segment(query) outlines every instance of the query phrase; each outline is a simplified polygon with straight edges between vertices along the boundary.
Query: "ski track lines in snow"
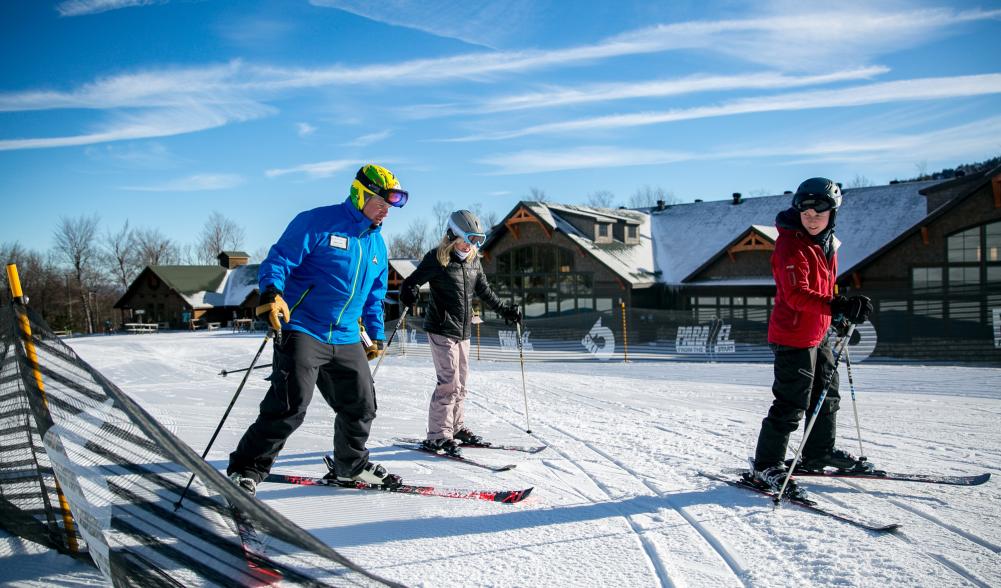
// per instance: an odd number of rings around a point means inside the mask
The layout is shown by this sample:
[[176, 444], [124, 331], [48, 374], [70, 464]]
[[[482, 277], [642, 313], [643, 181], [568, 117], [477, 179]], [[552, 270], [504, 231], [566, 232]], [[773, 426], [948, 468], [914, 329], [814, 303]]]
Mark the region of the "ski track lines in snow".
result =
[[[771, 399], [770, 364], [620, 363], [526, 364], [533, 436], [551, 447], [536, 455], [466, 449], [471, 455], [490, 463], [518, 463], [512, 472], [493, 473], [392, 446], [394, 437], [422, 435], [435, 376], [429, 357], [387, 357], [377, 381], [379, 411], [369, 443], [373, 458], [411, 482], [484, 489], [537, 488], [528, 501], [515, 505], [268, 484], [259, 487], [259, 497], [359, 564], [404, 584], [434, 586], [614, 585], [637, 586], [1001, 586], [1001, 497], [994, 478], [985, 486], [966, 488], [874, 481], [825, 480], [804, 482], [825, 502], [869, 520], [904, 523], [898, 535], [877, 535], [789, 506], [774, 510], [767, 498], [704, 479], [695, 472], [743, 465]], [[865, 449], [877, 466], [902, 471], [997, 472], [1001, 457], [997, 426], [1001, 403], [998, 369], [853, 364]], [[246, 367], [262, 337], [199, 332], [143, 336], [89, 337], [69, 340], [79, 353], [201, 452], [243, 375], [218, 377], [219, 370]], [[520, 364], [472, 361], [466, 423], [496, 442], [527, 444]], [[274, 471], [318, 475], [323, 469], [320, 456], [331, 449], [332, 412], [316, 394], [303, 426], [292, 435]], [[208, 458], [219, 469], [251, 421], [267, 387], [263, 370], [252, 375]], [[842, 372], [841, 446], [858, 450], [846, 378]], [[270, 348], [259, 362], [270, 362]]]

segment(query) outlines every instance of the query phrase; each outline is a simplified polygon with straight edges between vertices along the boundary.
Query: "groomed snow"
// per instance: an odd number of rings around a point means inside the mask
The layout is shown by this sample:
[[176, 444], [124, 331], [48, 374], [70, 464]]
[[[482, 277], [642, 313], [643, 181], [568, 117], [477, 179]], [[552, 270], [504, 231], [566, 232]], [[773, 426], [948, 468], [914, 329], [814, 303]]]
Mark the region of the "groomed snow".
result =
[[[427, 398], [436, 380], [430, 360], [411, 356], [386, 358], [377, 379], [379, 411], [369, 444], [373, 458], [409, 482], [468, 488], [506, 489], [536, 487], [531, 497], [519, 505], [265, 484], [257, 496], [350, 558], [378, 574], [412, 586], [933, 586], [1001, 586], [1001, 385], [1001, 368], [853, 364], [866, 455], [879, 466], [893, 471], [995, 474], [985, 486], [969, 488], [875, 481], [818, 481], [806, 483], [824, 503], [872, 521], [904, 525], [897, 535], [877, 535], [789, 506], [774, 511], [767, 498], [700, 477], [697, 472], [740, 466], [753, 448], [758, 426], [770, 402], [770, 364], [615, 363], [526, 364], [532, 435], [527, 435], [518, 363], [472, 362], [466, 423], [495, 442], [550, 445], [536, 456], [476, 449], [466, 452], [490, 463], [518, 463], [512, 472], [493, 473], [392, 446], [394, 437], [423, 435]], [[260, 335], [204, 332], [81, 338], [69, 342], [84, 357], [200, 453], [239, 383], [238, 376], [220, 377], [218, 371], [248, 364], [260, 342]], [[322, 454], [331, 449], [332, 413], [317, 393], [305, 423], [290, 439], [274, 471], [320, 475]], [[250, 380], [208, 458], [220, 469], [256, 412], [266, 387], [263, 370]], [[856, 453], [859, 446], [845, 377], [839, 445]], [[36, 584], [93, 582], [72, 561], [35, 580]], [[3, 554], [0, 580], [25, 584], [24, 556]], [[50, 553], [47, 560], [70, 560]]]

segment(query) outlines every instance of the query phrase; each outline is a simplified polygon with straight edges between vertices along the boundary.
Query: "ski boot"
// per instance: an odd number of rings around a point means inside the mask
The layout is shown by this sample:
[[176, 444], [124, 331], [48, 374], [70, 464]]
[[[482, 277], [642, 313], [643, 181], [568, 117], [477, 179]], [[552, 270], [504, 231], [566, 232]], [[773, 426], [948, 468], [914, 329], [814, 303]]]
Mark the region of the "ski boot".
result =
[[454, 439], [464, 444], [472, 445], [489, 446], [490, 444], [485, 442], [482, 437], [473, 433], [470, 429], [463, 427], [454, 433]]
[[421, 446], [424, 450], [435, 453], [439, 455], [448, 455], [454, 457], [462, 457], [461, 449], [454, 439], [446, 439], [426, 439], [422, 441]]
[[252, 496], [256, 496], [256, 489], [257, 481], [253, 478], [247, 476], [240, 472], [234, 472], [229, 475], [229, 479], [239, 488]]
[[[777, 495], [780, 491], [789, 471], [785, 465], [778, 465], [762, 469], [753, 469], [750, 473], [744, 474], [744, 481], [749, 484], [776, 495]], [[782, 497], [790, 499], [807, 500], [807, 496], [805, 491], [799, 488], [795, 480], [790, 478]]]
[[402, 478], [398, 475], [388, 473], [386, 469], [382, 466], [369, 461], [365, 465], [361, 471], [352, 476], [343, 476], [337, 475], [334, 460], [328, 456], [324, 456], [324, 460], [329, 469], [328, 473], [323, 478], [326, 480], [330, 480], [345, 486], [351, 486], [358, 482], [374, 486], [383, 486], [387, 488], [392, 488], [402, 486]]
[[815, 472], [821, 472], [828, 467], [834, 468], [841, 473], [871, 473], [875, 467], [863, 457], [857, 458], [844, 450], [834, 449], [828, 453], [814, 457], [804, 457], [797, 466], [796, 471]]

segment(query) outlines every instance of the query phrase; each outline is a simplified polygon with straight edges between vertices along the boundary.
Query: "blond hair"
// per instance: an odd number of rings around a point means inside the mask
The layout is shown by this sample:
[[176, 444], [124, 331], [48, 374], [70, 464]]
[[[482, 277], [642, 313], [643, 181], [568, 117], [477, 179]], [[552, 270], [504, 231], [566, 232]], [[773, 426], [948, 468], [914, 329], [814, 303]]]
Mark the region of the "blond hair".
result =
[[[442, 267], [446, 267], [450, 260], [450, 255], [461, 238], [449, 239], [447, 235], [445, 235], [439, 244], [436, 252], [437, 258]], [[474, 258], [478, 253], [478, 247], [472, 245], [470, 253]]]

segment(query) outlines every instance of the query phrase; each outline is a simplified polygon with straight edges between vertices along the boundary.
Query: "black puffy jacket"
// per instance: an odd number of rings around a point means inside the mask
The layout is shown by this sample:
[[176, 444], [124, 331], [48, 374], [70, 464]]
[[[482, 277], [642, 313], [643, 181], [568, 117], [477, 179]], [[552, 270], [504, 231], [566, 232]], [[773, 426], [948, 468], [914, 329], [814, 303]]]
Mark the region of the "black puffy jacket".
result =
[[414, 272], [402, 282], [401, 290], [418, 288], [425, 283], [430, 284], [430, 299], [424, 325], [425, 331], [460, 340], [469, 339], [471, 335], [472, 301], [474, 294], [497, 312], [502, 306], [499, 298], [491, 289], [478, 258], [471, 256], [462, 261], [452, 252], [448, 266], [442, 267], [437, 258], [437, 249], [432, 249], [424, 257]]

